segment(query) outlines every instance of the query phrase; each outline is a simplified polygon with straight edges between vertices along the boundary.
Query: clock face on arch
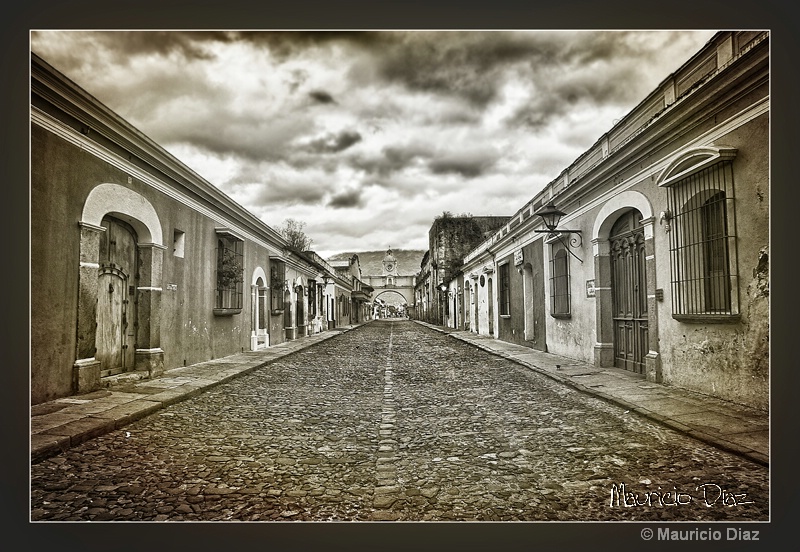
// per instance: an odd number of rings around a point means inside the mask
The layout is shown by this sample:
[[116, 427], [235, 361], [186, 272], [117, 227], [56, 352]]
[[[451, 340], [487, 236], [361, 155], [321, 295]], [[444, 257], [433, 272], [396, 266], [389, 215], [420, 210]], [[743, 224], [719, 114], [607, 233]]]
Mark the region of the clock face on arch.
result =
[[387, 271], [391, 271], [395, 268], [394, 267], [393, 263], [387, 263], [386, 265], [386, 269]]

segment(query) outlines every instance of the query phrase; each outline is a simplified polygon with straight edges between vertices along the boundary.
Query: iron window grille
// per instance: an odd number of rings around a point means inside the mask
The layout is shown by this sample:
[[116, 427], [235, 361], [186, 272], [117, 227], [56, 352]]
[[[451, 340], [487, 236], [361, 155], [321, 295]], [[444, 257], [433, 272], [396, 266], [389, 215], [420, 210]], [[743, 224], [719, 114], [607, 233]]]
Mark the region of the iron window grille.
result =
[[668, 188], [668, 205], [672, 218], [670, 226], [671, 284], [673, 317], [680, 320], [723, 321], [738, 318], [738, 275], [737, 270], [734, 201], [734, 181], [731, 161], [723, 161], [705, 168], [690, 175]]
[[509, 263], [498, 266], [499, 274], [499, 305], [500, 315], [510, 315], [510, 274]]
[[296, 295], [296, 325], [301, 326], [305, 325], [304, 298], [304, 289], [302, 285], [298, 285], [295, 289]]
[[569, 270], [569, 262], [568, 253], [566, 249], [561, 243], [551, 245], [551, 275], [550, 279], [551, 287], [551, 316], [558, 318], [568, 318], [571, 316], [570, 305], [571, 304]]
[[285, 262], [274, 259], [270, 259], [270, 310], [275, 314], [279, 314], [283, 312], [284, 308], [285, 268]]
[[317, 295], [316, 291], [317, 285], [316, 280], [309, 280], [308, 285], [308, 313], [309, 317], [313, 317], [318, 314]]
[[234, 314], [241, 311], [243, 303], [243, 276], [244, 272], [243, 255], [243, 241], [230, 235], [217, 235], [216, 265], [215, 314]]

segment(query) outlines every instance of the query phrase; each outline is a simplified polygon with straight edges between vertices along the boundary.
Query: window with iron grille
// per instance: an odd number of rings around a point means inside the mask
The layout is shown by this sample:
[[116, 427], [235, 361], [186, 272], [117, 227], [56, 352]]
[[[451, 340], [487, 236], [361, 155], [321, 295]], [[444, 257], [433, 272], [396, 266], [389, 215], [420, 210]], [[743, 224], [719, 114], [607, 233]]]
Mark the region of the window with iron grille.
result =
[[305, 325], [304, 300], [304, 288], [302, 285], [298, 285], [295, 289], [296, 297], [296, 325], [301, 326]]
[[285, 267], [285, 262], [275, 259], [270, 259], [270, 310], [275, 314], [280, 314], [284, 309]]
[[551, 316], [559, 318], [570, 318], [570, 290], [568, 257], [568, 253], [565, 247], [560, 243], [551, 245]]
[[217, 259], [216, 267], [215, 314], [234, 314], [241, 311], [243, 299], [243, 240], [229, 234], [218, 234], [216, 255]]
[[317, 291], [316, 289], [317, 285], [315, 280], [309, 280], [308, 285], [308, 313], [310, 317], [316, 316], [318, 314], [317, 295]]
[[498, 267], [499, 273], [499, 305], [500, 315], [510, 315], [510, 273], [509, 264], [505, 263]]
[[724, 161], [704, 168], [677, 181], [668, 188], [668, 207], [672, 217], [670, 224], [671, 287], [673, 317], [677, 319], [702, 321], [729, 320], [738, 316], [738, 293], [736, 261], [734, 202], [734, 183], [731, 161]]

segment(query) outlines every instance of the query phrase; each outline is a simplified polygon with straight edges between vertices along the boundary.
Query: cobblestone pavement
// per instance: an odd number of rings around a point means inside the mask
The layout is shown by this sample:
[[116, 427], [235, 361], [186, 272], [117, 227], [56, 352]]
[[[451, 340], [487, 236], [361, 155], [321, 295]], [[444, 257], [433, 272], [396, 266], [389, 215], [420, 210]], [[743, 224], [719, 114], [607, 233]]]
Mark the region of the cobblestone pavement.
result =
[[409, 321], [377, 321], [301, 351], [36, 464], [31, 466], [31, 520], [119, 521], [497, 521], [532, 520], [769, 521], [768, 468], [704, 444], [603, 401], [581, 393], [511, 362]]

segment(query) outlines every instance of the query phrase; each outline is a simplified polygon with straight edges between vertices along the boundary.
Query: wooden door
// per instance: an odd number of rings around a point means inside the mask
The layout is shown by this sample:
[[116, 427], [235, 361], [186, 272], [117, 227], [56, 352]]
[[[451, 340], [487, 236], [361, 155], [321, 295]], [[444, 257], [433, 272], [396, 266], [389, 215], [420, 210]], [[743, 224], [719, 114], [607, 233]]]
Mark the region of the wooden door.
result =
[[101, 365], [101, 377], [117, 374], [134, 369], [135, 353], [137, 266], [137, 241], [135, 233], [131, 227], [123, 222], [106, 216], [100, 224], [106, 229], [100, 240], [97, 313], [96, 350], [95, 356]]
[[648, 319], [644, 232], [641, 223], [641, 214], [634, 210], [622, 216], [613, 226], [610, 238], [611, 254], [612, 299], [614, 331], [614, 350], [615, 366], [641, 374], [645, 374], [645, 357], [648, 351]]

